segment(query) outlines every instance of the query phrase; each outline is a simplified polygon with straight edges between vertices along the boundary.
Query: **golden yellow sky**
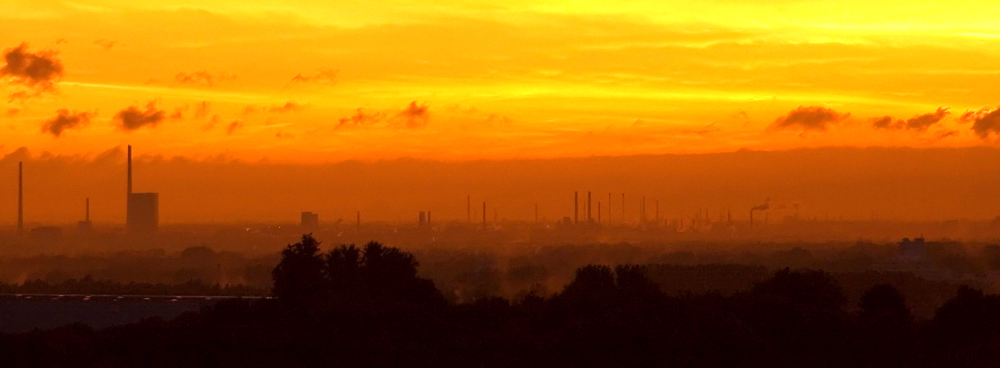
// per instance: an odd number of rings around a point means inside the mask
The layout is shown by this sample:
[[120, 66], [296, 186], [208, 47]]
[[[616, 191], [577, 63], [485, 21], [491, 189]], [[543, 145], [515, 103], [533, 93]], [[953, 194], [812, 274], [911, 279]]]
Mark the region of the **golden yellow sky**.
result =
[[0, 75], [0, 155], [25, 146], [32, 152], [90, 156], [129, 142], [149, 154], [202, 158], [223, 155], [255, 161], [317, 162], [405, 157], [456, 160], [733, 151], [745, 148], [766, 150], [829, 146], [994, 146], [1000, 131], [1000, 113], [990, 114], [1000, 102], [1000, 7], [989, 1], [679, 1], [481, 1], [475, 0], [373, 1], [0, 1], [0, 50], [39, 62], [52, 61], [62, 69], [47, 74], [7, 65]]

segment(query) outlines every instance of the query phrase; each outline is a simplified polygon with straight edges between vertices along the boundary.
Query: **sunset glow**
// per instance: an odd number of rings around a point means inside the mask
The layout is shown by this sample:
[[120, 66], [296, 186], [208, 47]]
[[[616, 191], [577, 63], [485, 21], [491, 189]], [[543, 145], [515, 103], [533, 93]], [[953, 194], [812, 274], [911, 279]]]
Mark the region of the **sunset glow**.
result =
[[[631, 2], [614, 6], [594, 1], [453, 1], [321, 2], [317, 1], [251, 2], [0, 1], [0, 44], [10, 64], [12, 54], [52, 61], [62, 69], [33, 79], [10, 67], [3, 74], [2, 154], [23, 146], [35, 152], [89, 156], [126, 143], [142, 145], [146, 151], [165, 156], [210, 157], [222, 154], [239, 159], [312, 162], [409, 157], [451, 160], [478, 158], [538, 158], [661, 153], [724, 152], [746, 148], [767, 150], [828, 146], [993, 146], [1000, 118], [989, 114], [1000, 102], [995, 86], [1000, 78], [1000, 32], [995, 25], [1000, 9], [985, 2], [949, 2], [769, 1], [751, 5], [737, 2]], [[836, 119], [809, 116], [787, 122], [798, 111], [830, 111]], [[137, 121], [124, 122], [122, 111], [133, 111]]]

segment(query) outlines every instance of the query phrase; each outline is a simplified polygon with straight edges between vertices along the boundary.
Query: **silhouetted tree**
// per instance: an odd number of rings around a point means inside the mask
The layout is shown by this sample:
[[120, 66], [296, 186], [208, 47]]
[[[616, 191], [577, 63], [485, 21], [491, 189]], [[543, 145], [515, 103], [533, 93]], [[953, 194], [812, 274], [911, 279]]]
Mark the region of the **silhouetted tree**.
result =
[[852, 340], [850, 336], [849, 317], [844, 310], [846, 298], [838, 284], [826, 272], [809, 270], [793, 271], [786, 268], [775, 273], [774, 277], [754, 285], [743, 306], [746, 310], [745, 321], [758, 333], [772, 344], [777, 366], [798, 366], [829, 367], [849, 365]]
[[963, 286], [958, 291], [956, 296], [944, 304], [937, 312], [927, 333], [927, 349], [933, 363], [942, 366], [969, 367], [983, 367], [994, 366], [1000, 359], [1000, 296], [984, 294], [982, 291]]
[[904, 297], [895, 287], [887, 284], [878, 284], [869, 289], [862, 295], [858, 305], [860, 311], [860, 315], [864, 321], [872, 323], [887, 323], [895, 325], [909, 325], [912, 321], [913, 317]]
[[353, 245], [343, 245], [333, 249], [325, 255], [325, 275], [329, 280], [331, 291], [335, 297], [351, 297], [356, 291], [360, 284], [362, 263], [361, 250]]
[[651, 280], [646, 274], [644, 268], [638, 265], [620, 265], [615, 267], [616, 283], [620, 296], [626, 300], [640, 300], [651, 301], [659, 298], [662, 294], [658, 285]]
[[878, 284], [869, 289], [862, 295], [858, 304], [859, 310], [859, 326], [860, 340], [857, 346], [858, 365], [869, 367], [905, 367], [915, 364], [913, 351], [917, 347], [913, 327], [913, 317], [904, 297], [895, 287], [887, 284]]
[[324, 274], [324, 264], [319, 255], [319, 242], [310, 234], [305, 234], [300, 242], [289, 245], [282, 252], [281, 262], [272, 270], [273, 286], [272, 295], [291, 308], [296, 309], [315, 304], [324, 298], [328, 285], [327, 279]]
[[617, 295], [614, 275], [610, 267], [603, 265], [587, 265], [576, 270], [575, 277], [571, 283], [566, 286], [558, 298], [575, 309], [587, 312], [595, 312], [605, 308]]

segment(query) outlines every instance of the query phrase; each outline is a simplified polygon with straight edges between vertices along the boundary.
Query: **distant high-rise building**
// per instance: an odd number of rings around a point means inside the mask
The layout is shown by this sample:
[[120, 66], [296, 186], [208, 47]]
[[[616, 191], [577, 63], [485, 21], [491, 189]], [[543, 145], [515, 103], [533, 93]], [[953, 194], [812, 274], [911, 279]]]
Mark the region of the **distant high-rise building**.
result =
[[426, 225], [427, 221], [426, 213], [423, 211], [419, 211], [418, 225], [419, 227], [423, 227]]
[[307, 211], [301, 213], [301, 226], [306, 229], [315, 229], [319, 227], [319, 214]]
[[133, 193], [132, 166], [132, 150], [129, 144], [127, 151], [127, 186], [126, 227], [129, 233], [134, 234], [147, 234], [156, 232], [158, 228], [158, 214], [159, 200], [158, 193], [149, 192], [145, 193]]

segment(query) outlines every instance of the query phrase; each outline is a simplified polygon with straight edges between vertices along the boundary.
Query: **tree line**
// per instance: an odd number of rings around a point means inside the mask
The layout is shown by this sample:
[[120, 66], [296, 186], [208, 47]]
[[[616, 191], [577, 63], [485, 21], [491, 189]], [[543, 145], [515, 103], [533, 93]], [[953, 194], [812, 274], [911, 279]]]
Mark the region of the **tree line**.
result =
[[572, 282], [551, 297], [529, 293], [513, 300], [491, 297], [460, 304], [449, 303], [430, 280], [419, 277], [417, 260], [409, 253], [374, 242], [361, 246], [345, 245], [323, 252], [318, 241], [308, 235], [286, 248], [272, 274], [274, 300], [227, 300], [169, 321], [157, 319], [97, 331], [78, 324], [52, 330], [0, 336], [0, 366], [100, 366], [104, 367], [247, 366], [497, 366], [635, 367], [639, 366], [734, 367], [993, 367], [1000, 357], [1000, 297], [964, 286], [929, 318], [915, 317], [904, 296], [892, 285], [880, 284], [865, 290], [857, 304], [850, 303], [839, 283], [825, 271], [781, 269], [747, 290], [731, 294], [707, 293], [669, 294], [650, 278], [648, 267], [633, 265], [589, 265], [578, 269]]

